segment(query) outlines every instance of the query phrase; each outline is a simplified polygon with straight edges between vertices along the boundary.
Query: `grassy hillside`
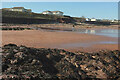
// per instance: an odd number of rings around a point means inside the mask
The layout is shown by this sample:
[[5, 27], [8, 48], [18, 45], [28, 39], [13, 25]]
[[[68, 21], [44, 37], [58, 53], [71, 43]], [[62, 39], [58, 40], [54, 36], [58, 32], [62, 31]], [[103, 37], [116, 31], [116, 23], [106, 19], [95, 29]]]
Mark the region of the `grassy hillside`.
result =
[[55, 22], [64, 23], [70, 23], [74, 22], [74, 19], [71, 17], [63, 16], [51, 15], [47, 15], [43, 14], [33, 13], [19, 12], [8, 11], [2, 10], [2, 19], [3, 23], [15, 23], [20, 24], [18, 23], [23, 24], [32, 24], [36, 23], [34, 24], [39, 23], [37, 24], [42, 23], [57, 23]]
[[62, 16], [48, 15], [41, 14], [35, 13], [30, 13], [22, 12], [18, 12], [8, 11], [2, 10], [2, 16], [7, 17], [15, 17], [19, 18], [17, 17], [24, 18], [30, 18], [43, 19], [48, 19], [55, 20], [57, 18], [62, 18]]

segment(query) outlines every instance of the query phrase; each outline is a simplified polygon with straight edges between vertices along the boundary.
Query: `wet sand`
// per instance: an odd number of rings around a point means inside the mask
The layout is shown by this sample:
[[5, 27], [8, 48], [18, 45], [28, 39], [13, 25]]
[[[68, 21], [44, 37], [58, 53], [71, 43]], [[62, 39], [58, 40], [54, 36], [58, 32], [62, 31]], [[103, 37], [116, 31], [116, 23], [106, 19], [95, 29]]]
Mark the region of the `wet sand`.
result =
[[72, 52], [79, 52], [77, 51], [86, 52], [92, 52], [90, 53], [94, 52], [98, 52], [102, 50], [118, 50], [119, 48], [118, 49], [118, 44], [98, 44], [94, 45], [90, 47], [83, 47], [75, 48], [65, 49]]
[[22, 31], [2, 31], [2, 45], [12, 43], [19, 45], [24, 45], [29, 47], [42, 48], [60, 48], [65, 49], [71, 51], [79, 51], [92, 52], [105, 49], [112, 50], [117, 50], [118, 48], [118, 44], [95, 44], [91, 46], [92, 45], [85, 47], [79, 46], [73, 47], [75, 46], [63, 47], [65, 46], [61, 47], [59, 46], [61, 45], [78, 43], [80, 44], [85, 43], [89, 43], [98, 42], [98, 43], [102, 41], [114, 41], [112, 42], [119, 40], [116, 38], [108, 37], [96, 35], [88, 34], [83, 34], [72, 32], [51, 32], [35, 30], [26, 30]]

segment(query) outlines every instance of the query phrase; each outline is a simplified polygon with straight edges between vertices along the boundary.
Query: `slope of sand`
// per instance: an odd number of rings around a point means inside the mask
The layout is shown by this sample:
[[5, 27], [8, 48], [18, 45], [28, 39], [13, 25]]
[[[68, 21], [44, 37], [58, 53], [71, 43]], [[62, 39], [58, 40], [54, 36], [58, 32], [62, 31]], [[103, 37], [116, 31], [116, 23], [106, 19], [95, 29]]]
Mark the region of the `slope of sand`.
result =
[[[19, 45], [25, 45], [30, 47], [41, 48], [62, 48], [60, 47], [58, 46], [68, 44], [75, 43], [90, 43], [94, 42], [109, 41], [116, 41], [117, 39], [118, 38], [114, 38], [102, 36], [87, 34], [83, 34], [72, 32], [49, 32], [45, 31], [31, 30], [26, 30], [22, 31], [2, 31], [2, 45], [12, 43]], [[97, 44], [87, 47], [78, 46], [76, 47], [72, 46], [66, 47], [62, 47], [65, 49], [73, 51], [81, 50], [82, 51], [95, 51], [103, 49], [107, 49], [112, 50], [118, 49], [118, 45], [116, 44]]]

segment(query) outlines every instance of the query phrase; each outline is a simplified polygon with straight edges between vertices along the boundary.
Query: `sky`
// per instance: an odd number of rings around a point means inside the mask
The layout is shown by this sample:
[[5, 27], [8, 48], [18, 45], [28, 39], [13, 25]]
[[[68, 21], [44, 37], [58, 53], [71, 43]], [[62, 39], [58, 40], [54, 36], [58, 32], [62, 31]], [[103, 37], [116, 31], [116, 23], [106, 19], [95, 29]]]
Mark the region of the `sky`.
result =
[[40, 13], [47, 10], [54, 11], [60, 11], [64, 12], [64, 15], [69, 15], [73, 17], [79, 17], [83, 16], [87, 18], [91, 18], [104, 19], [118, 19], [118, 2], [2, 2], [2, 8], [6, 8], [19, 7], [24, 7], [28, 9], [32, 9], [33, 12]]
[[119, 0], [1, 0], [1, 2], [119, 2]]

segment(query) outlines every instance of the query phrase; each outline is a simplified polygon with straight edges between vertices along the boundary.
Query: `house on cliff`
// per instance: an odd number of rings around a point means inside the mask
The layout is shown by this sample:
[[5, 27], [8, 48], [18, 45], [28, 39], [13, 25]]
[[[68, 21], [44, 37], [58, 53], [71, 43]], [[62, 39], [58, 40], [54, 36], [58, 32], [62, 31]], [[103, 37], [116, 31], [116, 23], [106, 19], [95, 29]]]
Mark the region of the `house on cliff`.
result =
[[42, 14], [46, 14], [50, 15], [54, 14], [50, 11], [43, 11]]
[[28, 12], [29, 13], [33, 11], [30, 9], [26, 9], [23, 7], [14, 7], [12, 8], [3, 8], [3, 10], [12, 11], [24, 12]]
[[57, 15], [62, 16], [63, 14], [63, 12], [59, 11], [43, 11], [42, 14], [55, 15]]
[[93, 22], [98, 20], [94, 18], [89, 19], [91, 18], [86, 18], [86, 21], [93, 21]]

